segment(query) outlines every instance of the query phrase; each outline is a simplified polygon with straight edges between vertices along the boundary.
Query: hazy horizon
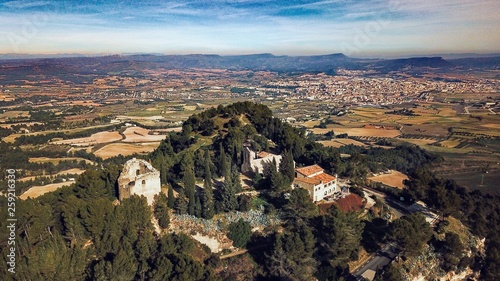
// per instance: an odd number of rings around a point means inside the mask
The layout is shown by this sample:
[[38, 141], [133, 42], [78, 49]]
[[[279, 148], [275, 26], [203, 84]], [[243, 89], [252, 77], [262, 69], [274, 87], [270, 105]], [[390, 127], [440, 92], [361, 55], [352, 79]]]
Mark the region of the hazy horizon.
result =
[[[22, 54], [10, 53], [4, 54], [0, 53], [0, 60], [21, 59], [40, 59], [61, 58], [96, 57], [119, 56], [149, 55], [160, 56], [168, 56], [177, 55], [181, 56], [200, 55], [204, 55], [208, 56], [213, 55], [224, 57], [225, 56], [237, 56], [256, 55], [269, 54], [275, 56], [287, 56], [291, 57], [310, 56], [325, 56], [330, 55], [341, 54], [343, 53], [329, 53], [305, 55], [293, 55], [281, 54], [279, 55], [271, 53], [254, 53], [228, 54], [206, 53], [182, 53], [178, 54], [172, 53], [146, 53], [133, 52], [129, 53], [95, 53], [91, 54], [73, 53], [42, 54]], [[445, 59], [473, 58], [492, 57], [500, 56], [500, 53], [444, 53], [440, 54], [419, 54], [397, 55], [389, 55], [385, 54], [377, 55], [352, 55], [347, 57], [355, 59], [401, 59], [410, 58], [433, 57], [441, 57]]]
[[50, 54], [73, 53], [91, 55], [135, 53], [188, 54], [216, 54], [225, 55], [267, 53], [292, 56], [343, 53], [352, 57], [402, 57], [452, 53], [500, 53], [500, 34], [497, 30], [500, 25], [500, 2], [493, 0], [478, 1], [472, 0], [445, 0], [441, 1], [423, 0], [418, 2], [399, 0], [369, 0], [281, 1], [258, 0], [172, 1], [149, 0], [137, 2], [131, 1], [94, 1], [84, 2], [45, 0], [20, 0], [16, 1], [0, 1], [0, 54]]

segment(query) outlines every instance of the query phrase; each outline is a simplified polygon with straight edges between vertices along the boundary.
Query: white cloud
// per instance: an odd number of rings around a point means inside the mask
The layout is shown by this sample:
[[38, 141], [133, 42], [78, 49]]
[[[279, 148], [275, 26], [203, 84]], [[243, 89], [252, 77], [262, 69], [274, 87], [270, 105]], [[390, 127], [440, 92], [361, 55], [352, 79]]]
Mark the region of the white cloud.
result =
[[51, 4], [51, 2], [47, 1], [11, 1], [3, 3], [3, 6], [10, 8], [17, 9], [21, 9], [37, 7], [44, 6]]
[[[18, 36], [18, 50], [24, 52], [121, 52], [232, 53], [271, 52], [279, 54], [326, 53], [342, 51], [343, 46], [354, 46], [357, 53], [408, 52], [441, 50], [445, 52], [499, 51], [500, 35], [497, 30], [500, 20], [498, 14], [500, 2], [487, 0], [476, 2], [469, 0], [423, 0], [419, 2], [400, 0], [399, 5], [391, 5], [389, 1], [356, 2], [344, 0], [309, 3], [306, 8], [318, 9], [332, 5], [344, 5], [341, 12], [327, 9], [330, 16], [313, 17], [309, 16], [290, 17], [275, 16], [277, 7], [245, 6], [241, 8], [227, 5], [220, 1], [204, 10], [184, 2], [173, 2], [134, 9], [130, 6], [115, 10], [109, 9], [92, 13], [97, 7], [78, 7], [68, 10], [64, 7], [58, 10], [37, 13], [45, 20], [36, 26], [35, 32], [23, 35], [35, 22], [30, 14], [17, 11], [0, 12], [0, 52], [13, 52], [12, 36]], [[32, 5], [51, 2], [11, 1], [9, 5]]]

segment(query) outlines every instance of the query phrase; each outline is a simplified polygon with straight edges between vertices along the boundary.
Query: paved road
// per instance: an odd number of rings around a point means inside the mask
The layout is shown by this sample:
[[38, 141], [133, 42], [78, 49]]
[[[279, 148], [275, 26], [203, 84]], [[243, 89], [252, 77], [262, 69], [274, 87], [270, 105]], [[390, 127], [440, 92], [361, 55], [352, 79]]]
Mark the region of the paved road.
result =
[[389, 244], [384, 246], [381, 250], [371, 256], [368, 261], [351, 273], [357, 278], [361, 277], [364, 272], [370, 269], [376, 271], [382, 268], [388, 264], [396, 257], [399, 252], [392, 244]]
[[408, 214], [408, 211], [403, 207], [399, 205], [399, 203], [392, 199], [387, 197], [386, 194], [377, 191], [372, 189], [369, 189], [365, 187], [363, 187], [363, 191], [367, 193], [369, 195], [373, 195], [386, 204], [391, 210], [391, 212], [395, 214], [396, 218], [399, 218], [406, 214]]

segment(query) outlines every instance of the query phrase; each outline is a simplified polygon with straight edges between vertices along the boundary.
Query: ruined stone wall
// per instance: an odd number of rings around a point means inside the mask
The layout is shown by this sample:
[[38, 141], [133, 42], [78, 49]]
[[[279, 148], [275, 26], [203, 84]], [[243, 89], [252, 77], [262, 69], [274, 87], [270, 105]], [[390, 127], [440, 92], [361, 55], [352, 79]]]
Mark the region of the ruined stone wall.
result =
[[259, 173], [263, 174], [266, 167], [266, 166], [270, 165], [273, 161], [273, 159], [275, 160], [277, 165], [276, 166], [278, 170], [281, 162], [282, 155], [273, 155], [265, 158], [256, 159], [252, 160], [250, 164], [253, 171]]
[[247, 147], [245, 147], [243, 151], [243, 162], [241, 168], [241, 170], [243, 173], [254, 172], [251, 165], [251, 161], [256, 158], [255, 153]]
[[119, 197], [120, 201], [133, 195], [146, 196], [149, 205], [153, 204], [154, 200], [154, 196], [161, 192], [160, 172], [154, 168], [151, 164], [143, 160], [133, 158], [126, 162], [118, 180], [119, 190]]

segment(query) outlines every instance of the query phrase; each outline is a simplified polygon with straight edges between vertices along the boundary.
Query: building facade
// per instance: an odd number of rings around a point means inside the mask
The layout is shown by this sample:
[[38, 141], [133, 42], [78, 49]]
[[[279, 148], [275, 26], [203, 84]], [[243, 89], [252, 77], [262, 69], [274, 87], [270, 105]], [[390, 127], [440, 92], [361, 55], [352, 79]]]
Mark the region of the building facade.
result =
[[243, 162], [241, 168], [241, 172], [246, 173], [251, 172], [263, 174], [266, 167], [268, 165], [275, 161], [278, 169], [281, 162], [282, 157], [281, 155], [277, 155], [264, 151], [257, 153], [253, 151], [247, 146], [245, 146], [243, 152]]
[[323, 168], [318, 165], [309, 166], [296, 169], [296, 175], [295, 179], [293, 183], [293, 188], [301, 188], [306, 189], [309, 193], [310, 198], [315, 202], [317, 202], [329, 197], [333, 198], [337, 197], [342, 193], [337, 183], [337, 176], [333, 176], [325, 173]]
[[149, 205], [152, 205], [154, 201], [154, 196], [160, 193], [161, 191], [160, 172], [154, 168], [151, 164], [144, 160], [133, 158], [125, 163], [124, 167], [118, 179], [119, 190], [119, 200], [121, 201], [133, 195], [145, 196]]

